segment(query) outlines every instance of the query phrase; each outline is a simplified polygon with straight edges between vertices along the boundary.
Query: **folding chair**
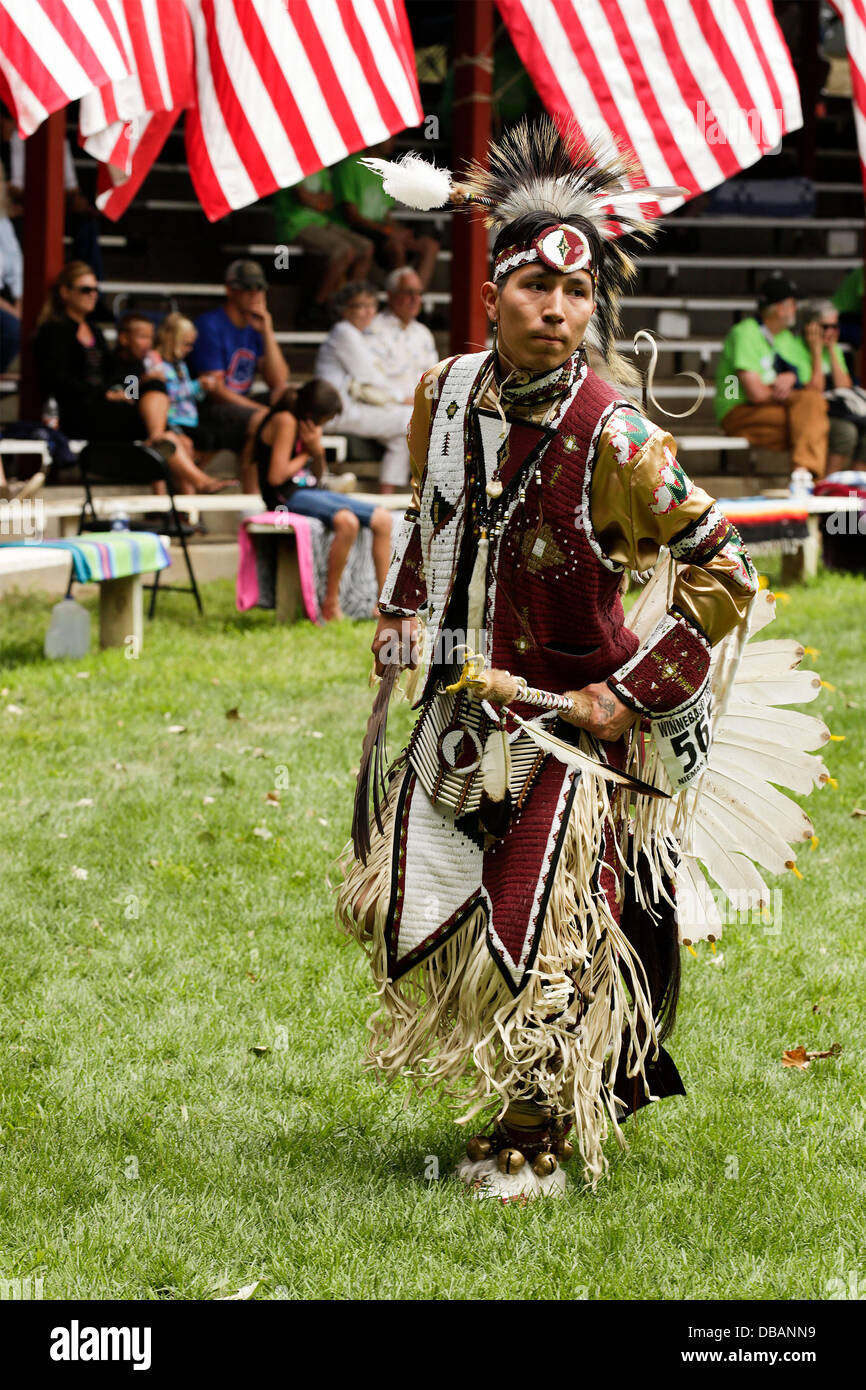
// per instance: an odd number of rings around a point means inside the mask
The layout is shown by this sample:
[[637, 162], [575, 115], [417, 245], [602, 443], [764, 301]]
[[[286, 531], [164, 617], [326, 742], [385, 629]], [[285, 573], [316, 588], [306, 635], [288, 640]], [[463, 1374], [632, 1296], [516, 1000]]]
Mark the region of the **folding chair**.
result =
[[[170, 513], [183, 553], [190, 581], [190, 586], [160, 584], [160, 571], [156, 572], [153, 583], [143, 586], [151, 590], [151, 599], [147, 616], [154, 617], [158, 589], [193, 593], [199, 612], [203, 614], [203, 606], [190, 558], [181, 518], [176, 508], [172, 476], [161, 454], [156, 450], [144, 444], [130, 444], [90, 443], [83, 448], [77, 458], [85, 494], [85, 498], [79, 519], [78, 532], [79, 536], [87, 524], [100, 525], [94, 506], [91, 485], [97, 483], [148, 485], [158, 481], [165, 484], [170, 503]], [[140, 525], [131, 529], [143, 529]]]

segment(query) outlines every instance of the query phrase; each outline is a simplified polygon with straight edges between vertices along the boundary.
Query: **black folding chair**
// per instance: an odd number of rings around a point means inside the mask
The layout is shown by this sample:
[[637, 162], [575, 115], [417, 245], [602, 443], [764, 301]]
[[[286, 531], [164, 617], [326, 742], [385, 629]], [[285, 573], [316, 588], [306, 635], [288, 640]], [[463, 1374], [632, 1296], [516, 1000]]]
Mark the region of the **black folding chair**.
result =
[[[144, 444], [89, 443], [76, 456], [85, 493], [78, 529], [79, 536], [88, 524], [99, 526], [100, 520], [95, 511], [91, 486], [97, 483], [149, 485], [155, 482], [164, 482], [169, 499], [171, 517], [175, 533], [179, 539], [190, 580], [190, 586], [160, 584], [160, 571], [155, 572], [154, 583], [143, 586], [152, 592], [147, 616], [154, 617], [158, 589], [171, 590], [193, 594], [199, 611], [203, 614], [203, 607], [192, 565], [181, 518], [176, 508], [172, 476], [160, 452]], [[144, 529], [139, 525], [130, 529]]]

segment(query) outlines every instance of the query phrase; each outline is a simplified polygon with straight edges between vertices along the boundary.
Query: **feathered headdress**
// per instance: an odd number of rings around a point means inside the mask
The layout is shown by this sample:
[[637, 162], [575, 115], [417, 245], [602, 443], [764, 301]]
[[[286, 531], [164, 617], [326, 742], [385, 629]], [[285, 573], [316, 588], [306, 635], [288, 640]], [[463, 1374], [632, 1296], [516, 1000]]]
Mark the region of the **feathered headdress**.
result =
[[[499, 234], [523, 214], [550, 214], [550, 225], [533, 243], [509, 245], [498, 257], [493, 276], [505, 274], [516, 265], [538, 259], [563, 271], [585, 267], [592, 275], [596, 290], [596, 308], [587, 335], [587, 345], [599, 352], [615, 375], [626, 379], [633, 375], [613, 350], [619, 327], [619, 299], [636, 273], [633, 259], [617, 238], [628, 234], [644, 245], [653, 234], [653, 225], [640, 206], [687, 192], [677, 187], [632, 187], [632, 181], [642, 176], [638, 164], [624, 156], [610, 138], [585, 141], [572, 131], [563, 135], [548, 115], [531, 122], [525, 118], [489, 148], [489, 168], [474, 160], [456, 183], [449, 170], [435, 167], [413, 153], [394, 163], [370, 157], [361, 162], [382, 177], [385, 192], [410, 207], [427, 210], [450, 203], [453, 207], [484, 207], [486, 224]], [[599, 264], [592, 261], [587, 240], [579, 226], [581, 220], [594, 228], [604, 244]]]

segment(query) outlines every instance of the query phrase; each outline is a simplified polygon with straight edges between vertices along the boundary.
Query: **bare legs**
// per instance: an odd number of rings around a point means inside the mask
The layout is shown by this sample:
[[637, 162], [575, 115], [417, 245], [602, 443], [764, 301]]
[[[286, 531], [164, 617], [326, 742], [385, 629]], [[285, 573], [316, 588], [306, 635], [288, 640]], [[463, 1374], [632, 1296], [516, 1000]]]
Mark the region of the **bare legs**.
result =
[[352, 546], [358, 534], [360, 524], [356, 515], [345, 508], [337, 512], [333, 519], [334, 538], [329, 551], [326, 584], [326, 592], [322, 607], [322, 615], [326, 621], [338, 620], [343, 616], [339, 604], [339, 591], [342, 575]]

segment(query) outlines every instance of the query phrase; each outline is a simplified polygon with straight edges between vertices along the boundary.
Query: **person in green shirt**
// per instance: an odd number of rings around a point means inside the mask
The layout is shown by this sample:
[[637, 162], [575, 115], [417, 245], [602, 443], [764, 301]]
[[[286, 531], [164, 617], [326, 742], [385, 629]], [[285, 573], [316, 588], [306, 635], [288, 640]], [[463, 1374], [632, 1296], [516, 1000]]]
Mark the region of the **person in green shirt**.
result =
[[801, 384], [796, 362], [798, 351], [796, 336], [790, 331], [795, 323], [798, 287], [778, 273], [763, 283], [758, 291], [757, 314], [734, 325], [724, 341], [717, 371], [715, 405], [717, 419], [725, 433], [745, 437], [755, 447], [777, 452], [791, 451], [793, 468], [806, 468], [816, 479], [823, 476], [827, 464], [828, 416], [822, 388]]
[[389, 139], [381, 145], [348, 157], [333, 169], [334, 198], [338, 218], [347, 228], [373, 241], [376, 263], [388, 270], [411, 265], [417, 272], [425, 291], [432, 279], [439, 250], [439, 241], [435, 237], [416, 233], [408, 224], [393, 220], [391, 213], [395, 201], [384, 192], [381, 178], [361, 164], [361, 159], [369, 155], [389, 159], [393, 148], [393, 140]]
[[312, 295], [309, 319], [324, 318], [326, 304], [346, 282], [367, 279], [374, 255], [372, 240], [333, 220], [334, 198], [330, 169], [322, 169], [293, 186], [278, 191], [271, 199], [277, 241], [286, 245], [297, 244], [308, 254], [326, 259], [325, 270]]

